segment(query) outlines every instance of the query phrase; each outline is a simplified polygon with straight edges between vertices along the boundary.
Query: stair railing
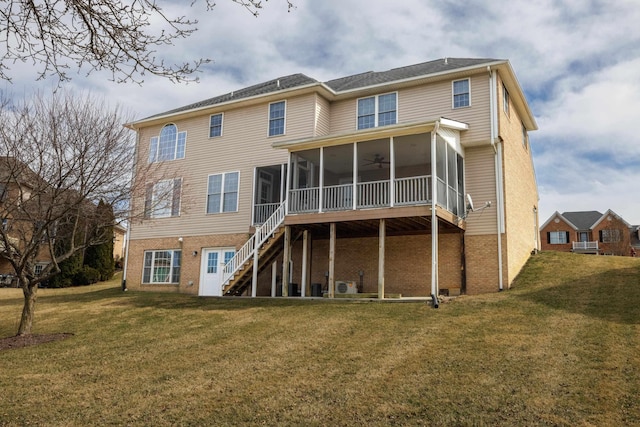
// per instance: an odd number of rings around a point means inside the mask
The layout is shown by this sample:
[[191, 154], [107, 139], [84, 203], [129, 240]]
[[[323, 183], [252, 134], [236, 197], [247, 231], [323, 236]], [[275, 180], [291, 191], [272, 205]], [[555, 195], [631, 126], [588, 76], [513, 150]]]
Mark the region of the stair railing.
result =
[[255, 232], [251, 237], [234, 255], [224, 266], [222, 270], [222, 278], [221, 287], [223, 287], [233, 276], [254, 254], [254, 252], [259, 250], [264, 243], [278, 228], [284, 222], [285, 215], [286, 199], [265, 222], [261, 226], [257, 226]]

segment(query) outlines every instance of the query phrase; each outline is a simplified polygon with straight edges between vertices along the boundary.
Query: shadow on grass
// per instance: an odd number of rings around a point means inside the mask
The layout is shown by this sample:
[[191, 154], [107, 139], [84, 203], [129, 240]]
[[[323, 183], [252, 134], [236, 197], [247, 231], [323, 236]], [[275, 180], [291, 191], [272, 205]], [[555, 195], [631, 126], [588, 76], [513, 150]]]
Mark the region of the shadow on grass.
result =
[[636, 267], [609, 271], [566, 281], [558, 285], [520, 294], [519, 298], [523, 298], [556, 309], [584, 315], [622, 324], [640, 324], [640, 272]]

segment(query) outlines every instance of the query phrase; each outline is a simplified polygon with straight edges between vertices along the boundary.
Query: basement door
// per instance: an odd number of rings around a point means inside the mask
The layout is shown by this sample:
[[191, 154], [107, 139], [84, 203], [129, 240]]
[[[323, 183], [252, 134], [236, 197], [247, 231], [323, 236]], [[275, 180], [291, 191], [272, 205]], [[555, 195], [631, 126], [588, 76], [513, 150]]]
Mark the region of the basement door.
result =
[[222, 296], [222, 272], [224, 265], [235, 255], [235, 249], [231, 248], [210, 248], [202, 250], [200, 282], [199, 296]]

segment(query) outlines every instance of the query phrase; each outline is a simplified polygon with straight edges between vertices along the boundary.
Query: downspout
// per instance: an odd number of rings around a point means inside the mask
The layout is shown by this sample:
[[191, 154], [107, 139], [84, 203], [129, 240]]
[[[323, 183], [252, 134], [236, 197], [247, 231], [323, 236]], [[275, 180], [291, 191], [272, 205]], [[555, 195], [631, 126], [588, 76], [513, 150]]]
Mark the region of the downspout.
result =
[[503, 267], [502, 244], [502, 231], [503, 227], [502, 218], [503, 207], [502, 184], [502, 169], [501, 165], [502, 153], [502, 149], [498, 142], [497, 129], [497, 102], [496, 98], [497, 94], [497, 84], [496, 71], [491, 69], [489, 65], [487, 69], [490, 75], [489, 85], [490, 99], [490, 134], [491, 144], [494, 150], [494, 160], [496, 187], [496, 214], [498, 257], [498, 269], [499, 291], [503, 291]]
[[440, 120], [437, 120], [434, 125], [431, 137], [431, 200], [431, 224], [432, 246], [432, 258], [431, 281], [431, 296], [434, 309], [439, 307], [437, 296], [438, 292], [438, 221], [436, 209], [437, 209], [437, 170], [436, 145], [437, 133], [439, 129]]

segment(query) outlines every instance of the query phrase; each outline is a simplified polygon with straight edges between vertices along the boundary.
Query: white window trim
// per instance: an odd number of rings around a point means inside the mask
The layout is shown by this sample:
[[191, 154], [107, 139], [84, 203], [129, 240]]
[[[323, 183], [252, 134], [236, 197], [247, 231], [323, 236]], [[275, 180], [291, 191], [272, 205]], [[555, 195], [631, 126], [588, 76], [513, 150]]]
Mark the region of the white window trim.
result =
[[[210, 139], [214, 138], [218, 138], [223, 136], [224, 128], [224, 113], [214, 113], [216, 114], [211, 114], [209, 117], [209, 130], [208, 134]], [[220, 135], [211, 136], [211, 121], [212, 117], [217, 116], [221, 116], [220, 133]]]
[[[556, 236], [562, 236], [562, 239], [563, 240], [567, 240], [567, 236], [566, 231], [550, 231], [549, 244], [554, 245], [563, 244], [567, 244], [571, 242], [565, 241], [567, 242], [563, 242], [557, 241], [559, 242], [554, 242], [552, 237], [555, 233]], [[560, 240], [561, 240], [561, 239], [557, 239]]]
[[[205, 214], [210, 215], [232, 214], [239, 212], [240, 200], [240, 190], [241, 174], [239, 170], [234, 171], [230, 171], [218, 173], [209, 174], [207, 177], [206, 193], [205, 204]], [[233, 211], [224, 211], [224, 186], [227, 173], [228, 175], [233, 173], [238, 173], [238, 184], [236, 205], [236, 209]], [[221, 189], [220, 198], [220, 211], [216, 212], [208, 212], [209, 188], [209, 180], [211, 176], [215, 176], [218, 175], [222, 175]]]
[[[181, 252], [180, 265], [180, 276], [182, 273], [182, 262], [183, 264], [182, 249], [154, 249], [152, 250], [145, 250], [143, 254], [143, 260], [142, 271], [141, 284], [150, 285], [175, 285], [179, 284], [179, 278], [178, 282], [168, 281], [170, 282], [154, 282], [153, 279], [154, 275], [153, 272], [153, 266], [155, 258], [157, 252], [171, 252], [171, 256], [170, 265], [169, 275], [170, 279], [173, 279], [174, 262], [175, 252]], [[152, 253], [152, 262], [150, 275], [148, 283], [144, 281], [145, 265], [144, 265], [147, 253]]]
[[503, 106], [503, 110], [507, 117], [510, 117], [510, 95], [506, 87], [503, 82], [502, 86], [502, 90], [503, 92], [502, 96]]
[[[175, 178], [160, 180], [154, 183], [153, 184], [152, 192], [151, 197], [151, 203], [149, 215], [149, 219], [159, 219], [164, 218], [179, 217], [181, 212], [182, 192], [182, 182], [183, 180], [181, 176], [180, 178]], [[156, 212], [156, 208], [159, 201], [156, 197], [156, 186], [162, 183], [167, 183], [165, 182], [169, 182], [171, 186], [170, 193], [166, 196], [170, 197], [170, 207], [168, 215], [162, 214], [158, 215]], [[173, 215], [173, 201], [175, 197], [175, 181], [179, 179], [181, 183], [180, 188], [180, 197], [178, 201], [177, 215]], [[144, 209], [147, 209], [146, 205]]]
[[[157, 138], [157, 144], [154, 159], [148, 159], [148, 163], [155, 163], [160, 162], [180, 160], [186, 158], [188, 135], [187, 131], [180, 131], [178, 127], [175, 123], [165, 123], [162, 127], [157, 135], [152, 136], [149, 140], [149, 158], [151, 154], [152, 142], [153, 138]], [[164, 128], [171, 125], [175, 126], [176, 130], [176, 138], [173, 159], [163, 160], [158, 159], [159, 154], [160, 138], [161, 133]], [[181, 133], [184, 133], [185, 137], [184, 153], [184, 157], [177, 158], [178, 146], [178, 138]]]
[[[452, 81], [451, 86], [451, 95], [452, 109], [459, 109], [468, 108], [472, 106], [471, 84], [470, 78], [469, 77], [467, 78], [459, 79]], [[464, 80], [468, 81], [468, 90], [469, 104], [465, 106], [456, 107], [455, 104], [455, 94], [454, 89], [455, 83], [460, 81], [464, 81]]]
[[[380, 127], [379, 122], [379, 98], [386, 95], [395, 94], [396, 103], [395, 116], [395, 123], [393, 124], [398, 124], [399, 120], [399, 98], [398, 91], [394, 91], [392, 92], [384, 93], [376, 95], [368, 96], [363, 97], [356, 99], [356, 115], [355, 122], [356, 130], [372, 129]], [[371, 98], [375, 98], [374, 107], [374, 124], [373, 128], [364, 128], [360, 129], [358, 126], [359, 113], [358, 108], [359, 101], [363, 99], [368, 99]], [[388, 124], [384, 126], [389, 126]]]
[[[269, 103], [267, 115], [268, 115], [267, 128], [267, 137], [270, 138], [278, 137], [286, 135], [287, 125], [287, 100], [282, 100]], [[284, 107], [283, 128], [283, 132], [280, 134], [270, 135], [270, 125], [272, 120], [271, 117], [271, 106], [275, 104], [279, 104], [280, 103], [284, 103]]]

